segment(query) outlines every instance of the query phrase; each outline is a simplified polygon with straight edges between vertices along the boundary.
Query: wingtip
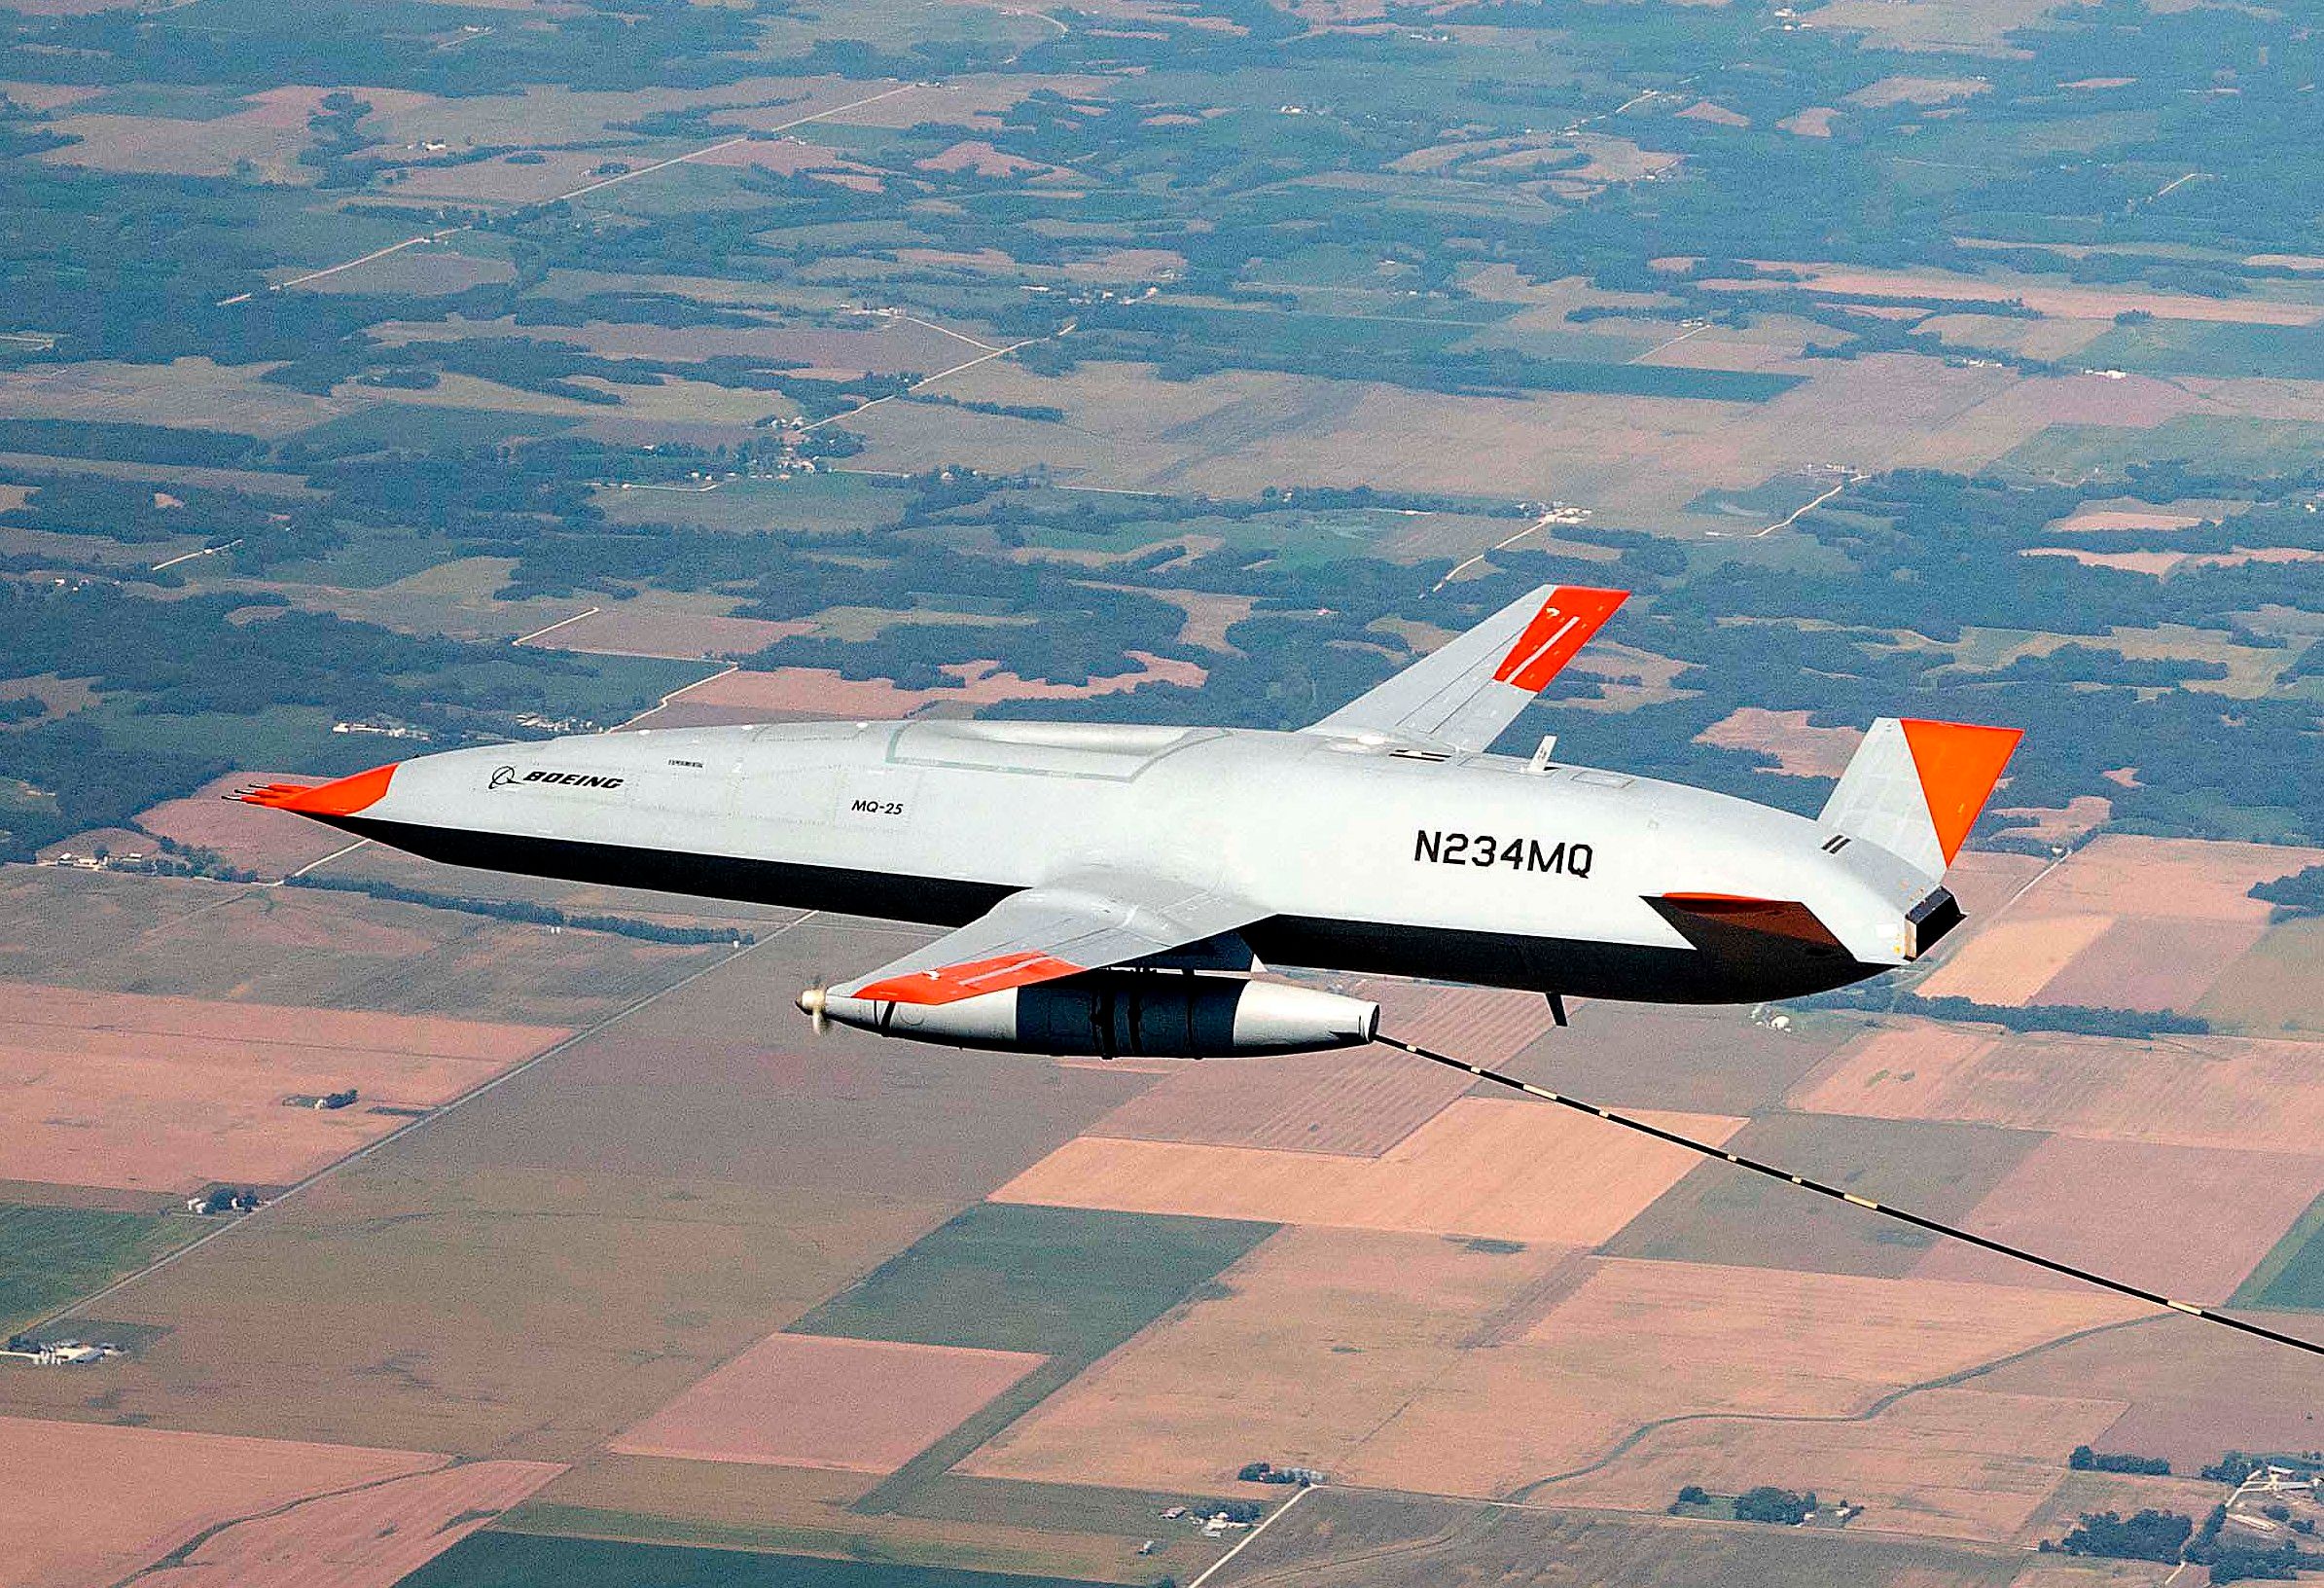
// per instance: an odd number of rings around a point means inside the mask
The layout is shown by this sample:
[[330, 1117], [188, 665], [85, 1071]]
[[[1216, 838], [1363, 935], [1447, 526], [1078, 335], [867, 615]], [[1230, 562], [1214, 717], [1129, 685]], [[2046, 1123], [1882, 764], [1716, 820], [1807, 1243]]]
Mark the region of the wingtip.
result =
[[1627, 599], [1631, 592], [1618, 589], [1560, 585], [1547, 590], [1540, 608], [1495, 669], [1494, 679], [1531, 693], [1542, 691]]

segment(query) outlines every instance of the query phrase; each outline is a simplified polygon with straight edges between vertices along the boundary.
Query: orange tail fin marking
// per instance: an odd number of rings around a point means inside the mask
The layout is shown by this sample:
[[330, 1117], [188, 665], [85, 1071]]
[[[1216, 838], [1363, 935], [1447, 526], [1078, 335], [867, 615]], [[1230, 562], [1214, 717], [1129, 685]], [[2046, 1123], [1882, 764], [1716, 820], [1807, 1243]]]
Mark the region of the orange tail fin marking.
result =
[[1947, 864], [1950, 864], [1969, 835], [2023, 733], [2011, 729], [1906, 718], [1902, 725]]

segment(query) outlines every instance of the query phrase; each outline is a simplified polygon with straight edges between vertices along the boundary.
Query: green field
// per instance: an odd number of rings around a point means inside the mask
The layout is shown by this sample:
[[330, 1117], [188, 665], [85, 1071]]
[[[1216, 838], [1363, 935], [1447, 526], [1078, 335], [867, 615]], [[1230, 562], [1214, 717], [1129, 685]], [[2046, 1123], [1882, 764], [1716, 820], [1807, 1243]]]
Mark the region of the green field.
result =
[[1077, 1209], [984, 1203], [971, 1208], [792, 1326], [797, 1333], [1028, 1353], [1090, 1360], [1114, 1348], [1256, 1245], [1276, 1228], [1269, 1224]]
[[[1604, 1249], [1612, 1255], [1661, 1261], [1684, 1261], [1897, 1278], [1908, 1275], [1936, 1238], [1845, 1206], [1800, 1196], [1792, 1186], [1741, 1173], [1720, 1162], [1699, 1165], [1615, 1237]], [[1868, 1197], [1946, 1218], [1965, 1217], [2043, 1137], [2034, 1133], [1945, 1121], [1904, 1121], [1777, 1113], [1753, 1121], [1733, 1143], [1736, 1151], [1786, 1166]]]
[[2324, 1198], [2317, 1199], [2236, 1289], [2231, 1300], [2234, 1305], [2266, 1310], [2324, 1311]]
[[2212, 471], [2265, 476], [2295, 472], [2309, 465], [2324, 448], [2324, 425], [2300, 420], [2202, 415], [2178, 416], [2148, 429], [2070, 424], [2051, 425], [1996, 462], [1998, 472], [2069, 480], [2124, 477], [2132, 466], [2176, 461], [2199, 464]]
[[573, 425], [574, 419], [551, 415], [520, 414], [410, 403], [383, 402], [286, 437], [284, 445], [300, 447], [316, 455], [327, 457], [388, 450], [434, 451], [490, 446], [516, 438], [551, 436]]
[[0, 1204], [0, 1333], [12, 1331], [81, 1295], [85, 1295], [196, 1237], [203, 1227], [190, 1219], [78, 1209]]
[[483, 1532], [469, 1537], [399, 1583], [399, 1588], [1081, 1588], [1077, 1580], [907, 1565], [502, 1532]]
[[622, 488], [618, 486], [595, 492], [594, 501], [612, 523], [665, 523], [733, 533], [845, 534], [890, 526], [912, 501], [907, 492], [882, 487], [868, 476], [825, 472], [793, 480], [742, 479], [720, 482], [713, 490]]
[[790, 1332], [1041, 1353], [1048, 1361], [862, 1498], [854, 1508], [867, 1513], [918, 1509], [922, 1488], [940, 1479], [949, 1466], [1249, 1251], [1277, 1227], [1263, 1223], [987, 1203], [971, 1208], [792, 1326]]
[[2216, 378], [2261, 378], [2312, 380], [2324, 373], [2324, 328], [2177, 320], [2121, 326], [2092, 342], [2078, 357], [2094, 367], [2123, 369], [2144, 373], [2192, 375]]

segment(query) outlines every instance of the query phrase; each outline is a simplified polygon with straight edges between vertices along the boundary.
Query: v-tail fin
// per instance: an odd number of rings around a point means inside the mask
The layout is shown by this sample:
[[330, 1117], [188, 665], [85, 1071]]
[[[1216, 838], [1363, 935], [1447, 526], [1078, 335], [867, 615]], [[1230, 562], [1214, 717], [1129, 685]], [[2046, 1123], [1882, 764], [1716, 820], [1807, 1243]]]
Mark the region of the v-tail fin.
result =
[[1941, 877], [1961, 848], [2022, 736], [2020, 730], [1917, 719], [1880, 718], [1873, 725], [1822, 812], [1821, 824], [1890, 850], [1934, 880]]

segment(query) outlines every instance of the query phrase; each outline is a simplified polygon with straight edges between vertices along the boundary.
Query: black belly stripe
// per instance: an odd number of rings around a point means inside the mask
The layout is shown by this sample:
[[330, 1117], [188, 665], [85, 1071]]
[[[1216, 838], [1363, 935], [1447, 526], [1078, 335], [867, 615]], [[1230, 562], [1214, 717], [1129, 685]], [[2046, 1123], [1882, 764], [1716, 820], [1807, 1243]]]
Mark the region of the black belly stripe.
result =
[[[1733, 1003], [1799, 996], [1854, 983], [1882, 969], [1776, 933], [1725, 932], [1715, 943], [1669, 947], [1309, 917], [1278, 916], [1252, 922], [1239, 933], [1252, 952], [1269, 964], [1445, 980], [1575, 996], [1674, 1003]], [[975, 920], [1017, 888], [1003, 884], [409, 823], [359, 815], [320, 818], [359, 836], [446, 863], [488, 870], [949, 927]]]

